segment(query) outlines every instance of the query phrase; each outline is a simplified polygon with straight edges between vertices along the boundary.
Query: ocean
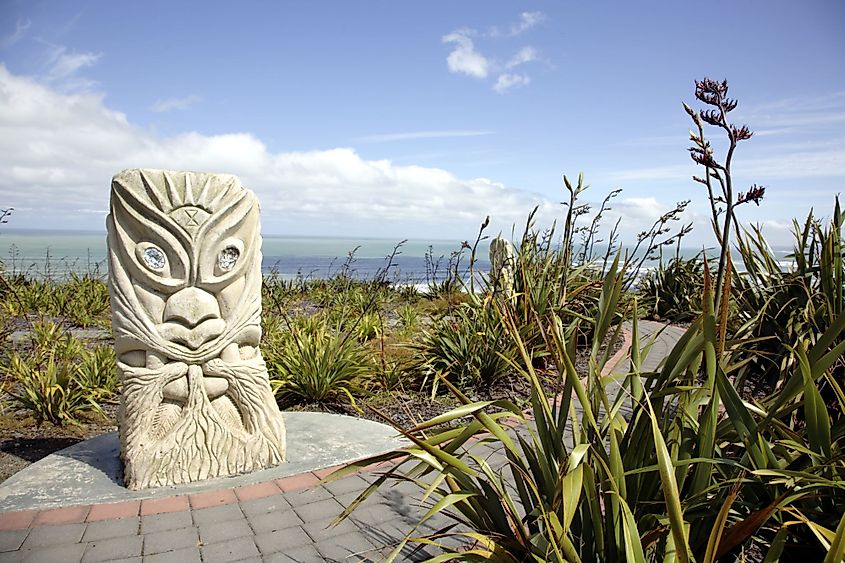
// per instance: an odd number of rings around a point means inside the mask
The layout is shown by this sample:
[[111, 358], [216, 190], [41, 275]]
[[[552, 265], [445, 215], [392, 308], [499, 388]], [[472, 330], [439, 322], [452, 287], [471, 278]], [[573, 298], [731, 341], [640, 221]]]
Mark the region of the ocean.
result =
[[[262, 247], [263, 256], [262, 269], [267, 274], [274, 273], [285, 279], [304, 278], [327, 278], [341, 271], [347, 262], [350, 275], [360, 279], [372, 279], [388, 266], [388, 257], [400, 241], [374, 238], [363, 239], [264, 235]], [[105, 232], [17, 230], [0, 228], [0, 258], [7, 272], [22, 273], [35, 278], [61, 279], [72, 273], [102, 275], [107, 273]], [[451, 254], [461, 250], [461, 241], [430, 240], [408, 240], [400, 246], [385, 280], [416, 284], [445, 279]], [[487, 245], [479, 246], [478, 269], [489, 269]], [[466, 266], [469, 261], [469, 251], [465, 250], [460, 264]]]
[[[400, 241], [375, 238], [358, 239], [346, 238], [281, 236], [264, 235], [262, 248], [263, 256], [262, 270], [267, 274], [274, 273], [285, 279], [306, 278], [326, 278], [338, 273], [347, 261], [349, 274], [360, 279], [372, 279], [388, 265], [387, 258]], [[71, 273], [100, 275], [104, 277], [107, 272], [105, 232], [53, 231], [10, 229], [0, 226], [0, 258], [7, 272], [20, 273], [36, 278], [62, 279]], [[408, 240], [402, 244], [385, 279], [397, 283], [422, 284], [445, 279], [451, 254], [461, 250], [461, 241], [431, 240]], [[487, 242], [482, 242], [478, 249], [476, 270], [485, 271], [489, 269]], [[787, 257], [791, 249], [776, 247], [775, 252], [782, 266], [788, 266], [791, 262]], [[681, 248], [681, 255], [686, 258], [694, 257], [701, 251], [700, 247]], [[469, 250], [464, 250], [460, 265], [467, 267], [469, 260]], [[666, 259], [674, 255], [674, 248], [666, 248]], [[653, 267], [657, 262], [646, 261], [644, 268]], [[716, 250], [708, 249], [708, 256], [717, 256]], [[741, 262], [734, 256], [735, 263], [741, 270]]]

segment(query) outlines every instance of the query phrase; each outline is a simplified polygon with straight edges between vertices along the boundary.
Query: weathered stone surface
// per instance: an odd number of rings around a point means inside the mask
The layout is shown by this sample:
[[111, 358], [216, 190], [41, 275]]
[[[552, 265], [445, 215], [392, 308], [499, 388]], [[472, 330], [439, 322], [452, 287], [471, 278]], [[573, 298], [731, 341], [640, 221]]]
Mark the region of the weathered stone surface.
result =
[[254, 195], [230, 175], [152, 170], [126, 170], [113, 177], [110, 214], [108, 218], [109, 277], [115, 345], [122, 387], [119, 421], [125, 486], [133, 489], [176, 484], [251, 471], [277, 465], [285, 460], [285, 427], [268, 382], [268, 374], [259, 349], [261, 304], [261, 245], [258, 204]]
[[491, 267], [490, 274], [490, 279], [495, 292], [509, 299], [513, 294], [513, 280], [515, 265], [515, 260], [513, 246], [509, 241], [498, 236], [490, 242], [489, 253]]

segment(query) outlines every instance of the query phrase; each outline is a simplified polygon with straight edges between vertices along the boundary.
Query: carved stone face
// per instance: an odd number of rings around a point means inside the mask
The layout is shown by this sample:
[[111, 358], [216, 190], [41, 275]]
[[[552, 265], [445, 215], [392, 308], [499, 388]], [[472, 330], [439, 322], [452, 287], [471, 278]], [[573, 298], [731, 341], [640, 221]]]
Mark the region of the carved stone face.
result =
[[257, 200], [234, 176], [212, 174], [129, 169], [113, 177], [110, 215], [107, 219], [113, 320], [118, 367], [123, 377], [121, 434], [127, 486], [135, 488], [227, 475], [276, 464], [284, 459], [284, 426], [269, 387], [266, 370], [259, 351], [261, 300], [261, 243]]

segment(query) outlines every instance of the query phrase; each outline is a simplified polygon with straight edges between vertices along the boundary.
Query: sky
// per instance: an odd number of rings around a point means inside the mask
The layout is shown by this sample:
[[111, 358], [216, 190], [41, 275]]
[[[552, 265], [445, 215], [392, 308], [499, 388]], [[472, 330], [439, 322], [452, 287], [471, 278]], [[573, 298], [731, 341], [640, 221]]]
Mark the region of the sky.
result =
[[[619, 217], [625, 243], [680, 200], [692, 200], [682, 221], [694, 224], [690, 244], [713, 243], [705, 189], [690, 178], [700, 172], [688, 156], [690, 122], [681, 102], [695, 106], [694, 79], [727, 79], [739, 106], [730, 116], [737, 125], [747, 124], [756, 135], [738, 146], [733, 162], [734, 183], [741, 192], [754, 183], [767, 187], [764, 202], [737, 210], [742, 222], [761, 224], [773, 244], [788, 244], [792, 217], [829, 214], [845, 178], [845, 5], [840, 1], [579, 2], [429, 1], [144, 2], [0, 0], [0, 208], [16, 208], [5, 228], [104, 230], [111, 176], [125, 168], [157, 168], [234, 173], [259, 197], [265, 234], [432, 239], [470, 239], [489, 214], [492, 233], [520, 231], [531, 208], [539, 206], [539, 225], [564, 217], [562, 175], [575, 179], [581, 172], [590, 188], [581, 197], [596, 206], [611, 189], [622, 188], [605, 220], [606, 229]], [[723, 135], [710, 131], [718, 155], [724, 150]]]

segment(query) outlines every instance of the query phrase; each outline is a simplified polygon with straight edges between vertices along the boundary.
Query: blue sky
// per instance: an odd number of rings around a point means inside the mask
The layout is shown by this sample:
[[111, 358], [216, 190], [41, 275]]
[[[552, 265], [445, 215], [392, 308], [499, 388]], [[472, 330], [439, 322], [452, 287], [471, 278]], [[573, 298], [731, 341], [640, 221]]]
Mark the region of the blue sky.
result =
[[768, 196], [760, 208], [742, 208], [743, 219], [763, 223], [775, 243], [785, 241], [790, 219], [811, 209], [827, 214], [845, 179], [845, 7], [842, 2], [362, 2], [196, 2], [0, 1], [0, 206], [17, 208], [9, 227], [103, 229], [110, 175], [127, 166], [235, 172], [262, 200], [264, 232], [279, 234], [467, 239], [488, 213], [495, 228], [507, 231], [537, 204], [544, 222], [561, 216], [561, 176], [582, 173], [592, 186], [585, 199], [597, 202], [612, 188], [623, 188], [611, 215], [622, 219], [629, 237], [680, 199], [693, 199], [686, 219], [697, 226], [691, 239], [701, 245], [711, 240], [704, 192], [689, 177], [698, 172], [685, 151], [690, 123], [680, 102], [694, 104], [693, 80], [704, 77], [727, 78], [740, 105], [732, 115], [758, 134], [738, 148], [734, 168], [737, 185], [764, 184]]

